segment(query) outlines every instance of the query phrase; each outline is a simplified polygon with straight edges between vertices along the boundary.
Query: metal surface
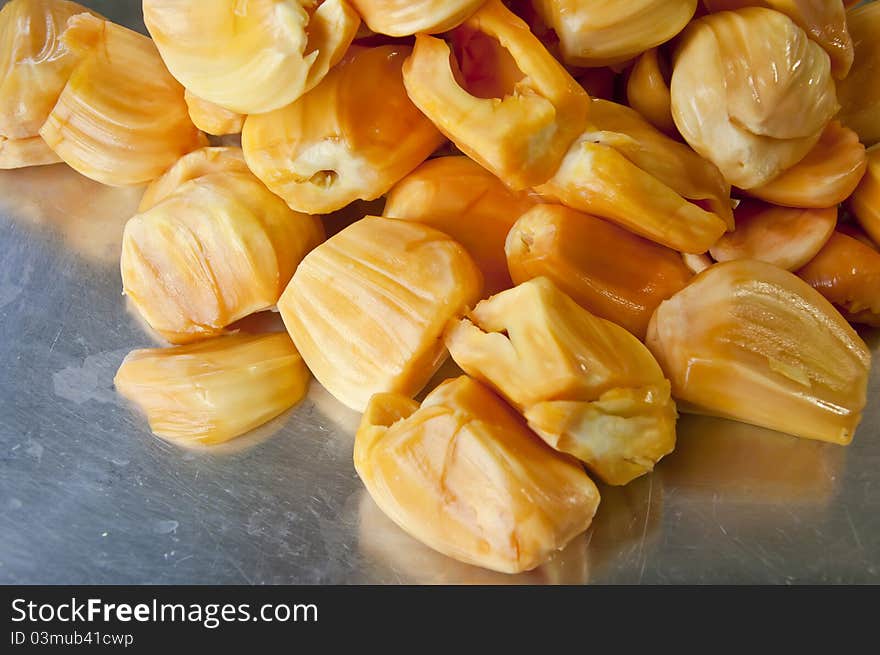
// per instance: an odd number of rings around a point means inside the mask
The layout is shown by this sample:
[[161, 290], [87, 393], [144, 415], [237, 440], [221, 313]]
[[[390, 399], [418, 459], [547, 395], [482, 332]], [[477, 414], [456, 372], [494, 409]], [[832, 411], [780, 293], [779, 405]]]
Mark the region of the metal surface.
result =
[[[139, 189], [110, 189], [91, 182], [60, 166], [0, 173], [0, 583], [723, 583], [880, 582], [880, 376], [872, 376], [869, 410], [851, 448], [801, 440], [730, 422], [691, 417], [682, 419], [678, 450], [662, 462], [655, 473], [624, 488], [602, 488], [603, 502], [592, 528], [549, 565], [523, 576], [504, 576], [458, 564], [416, 543], [383, 517], [364, 491], [351, 465], [352, 434], [359, 418], [313, 384], [307, 401], [256, 433], [206, 452], [184, 451], [151, 436], [144, 422], [115, 395], [111, 379], [126, 352], [151, 343], [122, 298], [117, 260], [122, 226], [137, 205]], [[86, 3], [130, 24], [139, 2]], [[875, 353], [879, 339], [867, 334]]]

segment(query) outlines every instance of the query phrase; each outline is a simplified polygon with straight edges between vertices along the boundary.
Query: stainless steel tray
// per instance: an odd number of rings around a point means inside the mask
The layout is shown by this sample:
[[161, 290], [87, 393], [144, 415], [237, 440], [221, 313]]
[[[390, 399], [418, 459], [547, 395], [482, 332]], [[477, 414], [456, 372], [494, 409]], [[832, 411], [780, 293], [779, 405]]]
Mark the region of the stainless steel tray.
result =
[[[603, 502], [593, 527], [546, 567], [517, 577], [494, 574], [451, 561], [412, 540], [384, 517], [363, 490], [351, 464], [352, 434], [359, 418], [314, 384], [305, 403], [251, 435], [206, 452], [182, 451], [150, 435], [145, 422], [116, 397], [111, 379], [127, 351], [152, 344], [121, 296], [118, 260], [121, 229], [139, 201], [139, 189], [110, 189], [88, 181], [62, 166], [0, 172], [0, 583], [805, 583], [880, 582], [880, 375], [872, 376], [869, 408], [853, 445], [847, 448], [802, 440], [730, 422], [694, 417], [681, 420], [679, 446], [652, 474], [624, 488], [602, 488]], [[120, 22], [139, 26], [139, 1], [85, 2]], [[865, 334], [875, 353], [879, 345], [875, 334]]]

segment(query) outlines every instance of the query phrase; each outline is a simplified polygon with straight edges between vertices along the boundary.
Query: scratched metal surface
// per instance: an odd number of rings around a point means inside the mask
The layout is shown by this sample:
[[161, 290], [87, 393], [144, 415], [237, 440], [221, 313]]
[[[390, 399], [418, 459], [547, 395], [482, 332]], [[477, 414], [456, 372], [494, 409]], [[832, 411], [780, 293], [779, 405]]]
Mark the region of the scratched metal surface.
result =
[[[121, 297], [117, 262], [122, 223], [133, 213], [140, 191], [103, 188], [60, 166], [0, 173], [0, 583], [822, 583], [880, 583], [880, 376], [872, 377], [869, 410], [853, 445], [847, 448], [810, 442], [733, 423], [693, 417], [683, 419], [678, 450], [659, 465], [657, 472], [622, 489], [603, 489], [603, 502], [593, 527], [550, 564], [524, 576], [497, 575], [453, 562], [419, 545], [386, 520], [363, 491], [351, 464], [352, 434], [358, 419], [314, 384], [306, 402], [256, 433], [209, 452], [183, 451], [158, 440], [114, 393], [111, 377], [128, 350], [152, 344]], [[134, 25], [138, 1], [86, 3], [123, 22]], [[879, 340], [867, 334], [875, 352]]]

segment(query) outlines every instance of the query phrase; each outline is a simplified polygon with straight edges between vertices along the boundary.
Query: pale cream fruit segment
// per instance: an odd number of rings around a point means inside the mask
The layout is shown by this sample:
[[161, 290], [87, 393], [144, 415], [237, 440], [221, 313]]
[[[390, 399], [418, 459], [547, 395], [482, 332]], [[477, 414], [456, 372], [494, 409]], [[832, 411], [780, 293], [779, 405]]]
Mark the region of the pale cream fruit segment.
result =
[[237, 134], [241, 132], [245, 118], [243, 114], [234, 112], [197, 97], [188, 90], [185, 90], [185, 97], [190, 117], [194, 124], [201, 130], [212, 135], [224, 135]]
[[552, 176], [572, 142], [584, 129], [589, 108], [589, 96], [529, 30], [528, 25], [504, 7], [500, 0], [490, 0], [450, 35], [454, 49], [441, 39], [422, 34], [417, 35], [415, 47], [403, 70], [407, 92], [412, 100], [459, 149], [516, 190], [542, 183]]
[[171, 343], [185, 343], [220, 334], [230, 324], [250, 314], [274, 307], [301, 258], [323, 239], [323, 228], [317, 218], [293, 212], [249, 173], [226, 171], [205, 174], [185, 182], [157, 204], [128, 220], [123, 237], [121, 267], [124, 291], [149, 325]]
[[431, 34], [445, 32], [452, 29], [464, 21], [470, 15], [477, 10], [484, 0], [350, 0], [352, 4], [372, 31], [382, 34], [399, 37], [423, 33]]
[[506, 241], [507, 262], [513, 282], [520, 284], [536, 277], [546, 276], [579, 304], [596, 315], [618, 324], [640, 338], [644, 337], [650, 318], [659, 303], [683, 288], [692, 276], [677, 252], [651, 242], [611, 223], [560, 205], [539, 204], [522, 215], [511, 228]]
[[279, 415], [300, 401], [308, 389], [310, 374], [286, 332], [261, 335], [234, 335], [216, 338], [192, 345], [134, 351], [127, 356], [113, 381], [120, 393], [135, 404], [146, 414], [152, 431], [158, 436], [181, 445], [217, 444], [239, 436]]
[[510, 191], [502, 181], [467, 157], [453, 156], [430, 159], [401, 181], [388, 193], [383, 215], [387, 217], [423, 223], [446, 233], [465, 247], [483, 273], [485, 283], [484, 294], [490, 295], [513, 286], [504, 249], [507, 236], [516, 220], [535, 204], [535, 199], [522, 192]]
[[13, 169], [34, 166], [48, 165], [58, 163], [62, 161], [48, 146], [40, 135], [32, 137], [8, 139], [0, 135], [0, 169]]
[[480, 383], [464, 376], [447, 381], [429, 394], [421, 405], [399, 394], [378, 394], [371, 399], [355, 438], [354, 466], [377, 505], [401, 528], [426, 545], [457, 560], [508, 574], [534, 569], [589, 527], [600, 500], [597, 488], [576, 462], [550, 449], [528, 429], [512, 409]]
[[176, 192], [178, 188], [187, 182], [209, 174], [226, 172], [249, 173], [241, 148], [235, 147], [206, 147], [193, 151], [182, 157], [176, 162], [162, 175], [151, 182], [145, 190], [138, 208], [138, 213], [145, 212]]
[[336, 211], [358, 199], [371, 200], [379, 197], [420, 164], [443, 143], [443, 137], [409, 99], [403, 84], [401, 68], [411, 49], [407, 46], [381, 46], [373, 48], [352, 47], [345, 59], [314, 89], [291, 105], [271, 113], [249, 116], [245, 122], [242, 143], [249, 166], [264, 183], [296, 210], [316, 214]]
[[752, 7], [732, 12], [713, 14], [694, 21], [682, 34], [674, 59], [671, 86], [672, 113], [679, 132], [693, 149], [717, 165], [730, 184], [749, 190], [766, 183], [804, 158], [819, 140], [825, 127], [839, 110], [828, 55], [786, 15], [769, 9]]
[[847, 78], [838, 82], [838, 94], [842, 108], [838, 118], [848, 127], [855, 131], [865, 145], [872, 145], [880, 141], [880, 3], [870, 2], [847, 12], [847, 25], [855, 46], [855, 60]]
[[818, 209], [836, 206], [848, 198], [856, 188], [865, 172], [867, 164], [866, 152], [856, 133], [833, 120], [826, 128], [817, 144], [804, 159], [767, 183], [749, 190], [750, 195], [778, 205]]
[[611, 221], [643, 237], [682, 252], [703, 253], [724, 233], [733, 227], [730, 189], [715, 166], [684, 145], [663, 134], [630, 108], [608, 101], [593, 99], [588, 128], [571, 147], [553, 177], [534, 190], [545, 198]]
[[361, 19], [346, 0], [246, 0], [181, 1], [177, 0], [143, 0], [144, 21], [172, 74], [197, 97], [239, 114], [263, 113], [278, 109], [294, 101], [319, 83], [327, 73], [343, 56], [357, 33]]
[[656, 462], [675, 448], [676, 407], [670, 396], [670, 384], [647, 348], [635, 337], [617, 325], [588, 313], [546, 278], [536, 278], [480, 303], [467, 317], [450, 325], [445, 340], [453, 359], [467, 373], [494, 388], [524, 413], [530, 427], [551, 446], [584, 461], [592, 472], [608, 484], [624, 484], [652, 470]]
[[564, 61], [571, 66], [603, 66], [627, 61], [650, 49], [671, 39], [683, 29], [694, 15], [698, 4], [697, 0], [630, 0], [624, 3], [617, 0], [536, 0], [533, 6], [558, 36]]
[[666, 62], [661, 60], [661, 56], [658, 49], [654, 48], [640, 55], [633, 67], [627, 82], [627, 98], [631, 107], [637, 111], [656, 128], [670, 136], [674, 136], [678, 134], [672, 115], [668, 73], [663, 70]]
[[857, 239], [836, 231], [819, 253], [805, 266], [796, 273], [837, 307], [849, 321], [880, 328], [880, 252]]
[[824, 209], [801, 209], [773, 206], [760, 201], [748, 200], [742, 202], [735, 211], [737, 230], [723, 236], [710, 251], [715, 261], [727, 261], [741, 259], [754, 259], [773, 264], [787, 270], [795, 271], [811, 260], [822, 248], [833, 233], [837, 223], [838, 213], [836, 206]]
[[481, 274], [463, 247], [441, 232], [417, 223], [367, 216], [332, 237], [305, 257], [278, 303], [286, 327], [315, 377], [336, 399], [351, 408], [362, 412], [373, 393], [393, 392], [412, 397], [422, 389], [447, 356], [441, 335], [448, 321], [463, 314], [481, 297], [482, 283]]
[[773, 265], [750, 259], [717, 264], [696, 277], [688, 287], [660, 305], [651, 321], [646, 342], [671, 381], [673, 394], [682, 410], [734, 419], [806, 438], [847, 445], [852, 440], [865, 406], [870, 354], [865, 344], [830, 302], [797, 276]]
[[65, 46], [61, 38], [70, 17], [90, 10], [79, 4], [65, 0], [11, 0], [0, 9], [0, 170], [56, 163], [62, 161], [45, 143], [39, 135], [39, 131], [58, 99], [77, 61], [77, 55]]
[[832, 70], [836, 78], [842, 79], [846, 78], [853, 63], [854, 55], [853, 43], [847, 28], [846, 13], [844, 3], [839, 0], [703, 0], [704, 6], [711, 12], [740, 9], [751, 6], [766, 7], [786, 14], [828, 53], [831, 60]]
[[858, 222], [875, 243], [880, 243], [880, 143], [869, 149], [867, 153], [867, 169], [860, 183], [849, 200], [849, 207]]
[[184, 90], [168, 72], [151, 40], [135, 32], [88, 14], [79, 14], [70, 19], [61, 41], [80, 58], [40, 132], [46, 142], [68, 165], [87, 177], [111, 186], [135, 185], [147, 182], [160, 175], [182, 155], [207, 143], [205, 137], [191, 122], [184, 99]]

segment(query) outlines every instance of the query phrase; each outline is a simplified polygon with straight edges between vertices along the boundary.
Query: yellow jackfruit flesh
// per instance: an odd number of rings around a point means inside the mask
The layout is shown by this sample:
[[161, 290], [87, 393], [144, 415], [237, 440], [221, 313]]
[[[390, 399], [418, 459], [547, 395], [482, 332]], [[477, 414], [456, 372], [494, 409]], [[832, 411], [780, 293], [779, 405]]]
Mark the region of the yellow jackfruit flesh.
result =
[[510, 574], [535, 568], [589, 527], [599, 502], [599, 491], [577, 463], [545, 446], [504, 402], [479, 383], [465, 376], [444, 383], [427, 396], [421, 405], [399, 394], [378, 394], [371, 399], [355, 439], [354, 460], [356, 470], [379, 507], [406, 532], [436, 550], [457, 560]]
[[560, 205], [539, 204], [522, 215], [509, 231], [505, 247], [510, 274], [514, 283], [520, 284], [536, 277], [547, 277], [581, 306], [596, 315], [620, 325], [639, 338], [644, 337], [651, 316], [658, 305], [684, 287], [692, 276], [679, 253], [649, 241], [611, 223]]
[[682, 35], [675, 54], [670, 88], [673, 118], [681, 135], [694, 150], [714, 163], [729, 183], [745, 190], [765, 184], [804, 158], [819, 140], [827, 124], [839, 110], [828, 55], [787, 16], [771, 9], [751, 7], [706, 16], [691, 23]]
[[854, 55], [853, 43], [847, 28], [846, 13], [844, 3], [836, 0], [703, 0], [703, 4], [711, 12], [734, 10], [752, 6], [764, 7], [778, 11], [787, 15], [827, 52], [831, 60], [832, 70], [836, 78], [842, 79], [846, 78], [853, 63]]
[[249, 0], [221, 0], [182, 2], [178, 0], [143, 0], [144, 21], [170, 71], [178, 81], [197, 97], [239, 114], [263, 113], [284, 107], [315, 87], [343, 56], [357, 33], [361, 19], [345, 0]]
[[870, 353], [862, 340], [829, 301], [795, 275], [770, 264], [751, 260], [739, 260], [714, 265], [693, 279], [689, 286], [660, 305], [651, 321], [646, 342], [671, 381], [673, 394], [682, 410], [728, 418], [807, 438], [847, 445], [851, 441], [865, 406]]
[[482, 4], [485, 0], [350, 0], [352, 4], [372, 31], [381, 34], [399, 37], [423, 33], [431, 34], [445, 32], [452, 29], [461, 23]]
[[40, 132], [47, 144], [70, 166], [87, 177], [111, 186], [135, 185], [150, 181], [161, 174], [181, 156], [207, 143], [205, 137], [191, 122], [184, 98], [184, 90], [168, 72], [151, 40], [135, 32], [88, 14], [78, 14], [69, 20], [61, 41], [80, 58]]
[[838, 308], [849, 321], [880, 327], [880, 254], [875, 247], [866, 244], [853, 237], [835, 231], [820, 252], [804, 267], [796, 273]]
[[316, 378], [335, 398], [352, 409], [362, 411], [373, 394], [390, 391], [411, 397], [420, 391], [447, 357], [441, 335], [448, 321], [463, 314], [481, 297], [482, 283], [480, 272], [464, 249], [446, 235], [419, 223], [367, 216], [326, 241], [303, 260], [278, 303], [284, 322], [304, 359]]
[[547, 24], [554, 29], [559, 38], [562, 56], [566, 63], [573, 66], [602, 66], [624, 62], [673, 38], [685, 27], [696, 11], [698, 0], [630, 0], [626, 2], [615, 0], [593, 0], [586, 2], [579, 0], [537, 0], [533, 5]]
[[589, 108], [589, 96], [529, 30], [528, 25], [504, 7], [500, 0], [490, 0], [450, 35], [454, 49], [441, 39], [422, 34], [417, 35], [415, 47], [403, 70], [407, 92], [418, 108], [463, 152], [515, 189], [522, 189], [542, 183], [552, 176], [572, 142], [584, 129]]
[[152, 430], [156, 435], [182, 445], [221, 443], [239, 436], [279, 415], [300, 401], [307, 391], [310, 375], [287, 333], [262, 335], [234, 335], [215, 338], [192, 345], [134, 351], [126, 357], [114, 380], [117, 390], [134, 403], [146, 414]]
[[445, 339], [453, 359], [468, 374], [490, 385], [522, 411], [530, 427], [552, 447], [583, 460], [592, 472], [608, 484], [624, 484], [653, 469], [656, 462], [675, 448], [676, 407], [670, 396], [670, 385], [651, 353], [636, 337], [617, 325], [593, 315], [575, 303], [547, 278], [536, 278], [480, 303], [466, 318], [451, 324]]
[[822, 248], [833, 233], [837, 223], [838, 213], [836, 206], [823, 209], [802, 209], [774, 206], [759, 201], [747, 200], [740, 203], [735, 212], [737, 226], [736, 230], [723, 236], [710, 251], [716, 261], [727, 261], [741, 259], [753, 259], [773, 264], [787, 270], [795, 271], [811, 260]]
[[680, 251], [690, 253], [704, 253], [724, 232], [733, 227], [729, 187], [713, 164], [699, 156], [686, 146], [664, 135], [630, 108], [608, 101], [593, 99], [588, 128], [573, 144], [553, 177], [535, 190], [545, 198], [611, 221], [641, 236]]
[[864, 144], [870, 146], [880, 141], [880, 2], [869, 2], [847, 12], [847, 24], [854, 43], [855, 51], [855, 60], [847, 78], [839, 82], [837, 88], [841, 106], [839, 117], [843, 124], [856, 132]]
[[184, 94], [191, 120], [202, 131], [212, 135], [222, 135], [237, 134], [241, 132], [245, 116], [239, 113], [233, 112], [208, 101], [199, 98], [187, 90]]
[[861, 226], [876, 243], [880, 243], [880, 143], [869, 149], [867, 153], [867, 169], [859, 185], [849, 200], [849, 207], [858, 222]]
[[642, 54], [638, 59], [633, 67], [627, 82], [627, 98], [630, 106], [641, 114], [647, 120], [663, 133], [673, 137], [678, 133], [671, 113], [671, 99], [669, 85], [669, 72], [664, 70], [667, 64], [656, 47]]
[[65, 46], [61, 38], [70, 16], [90, 11], [79, 4], [65, 0], [11, 0], [0, 9], [0, 169], [5, 169], [56, 163], [62, 161], [45, 143], [39, 135], [39, 131], [58, 99], [77, 61], [77, 55]]
[[[129, 220], [124, 231], [121, 262], [124, 291], [149, 325], [171, 343], [184, 343], [220, 334], [230, 324], [253, 313], [267, 309], [275, 305], [300, 260], [323, 239], [323, 228], [317, 218], [293, 212], [247, 171], [223, 170], [200, 175], [185, 181], [156, 204]], [[186, 180], [185, 165], [170, 173], [170, 177]], [[193, 155], [191, 160], [201, 166], [201, 156]]]
[[389, 46], [370, 48], [352, 47], [344, 59], [318, 86], [294, 103], [276, 111], [247, 117], [242, 135], [242, 144], [249, 166], [264, 183], [296, 210], [316, 214], [333, 212], [358, 199], [371, 200], [379, 197], [426, 159], [445, 139], [409, 99], [403, 84], [401, 68], [410, 51], [408, 46]]
[[388, 193], [383, 215], [387, 217], [420, 222], [444, 232], [465, 247], [483, 273], [485, 285], [484, 294], [490, 295], [513, 286], [504, 249], [507, 236], [515, 220], [535, 204], [535, 199], [524, 193], [511, 191], [502, 181], [467, 157], [454, 156], [430, 159], [401, 181]]

